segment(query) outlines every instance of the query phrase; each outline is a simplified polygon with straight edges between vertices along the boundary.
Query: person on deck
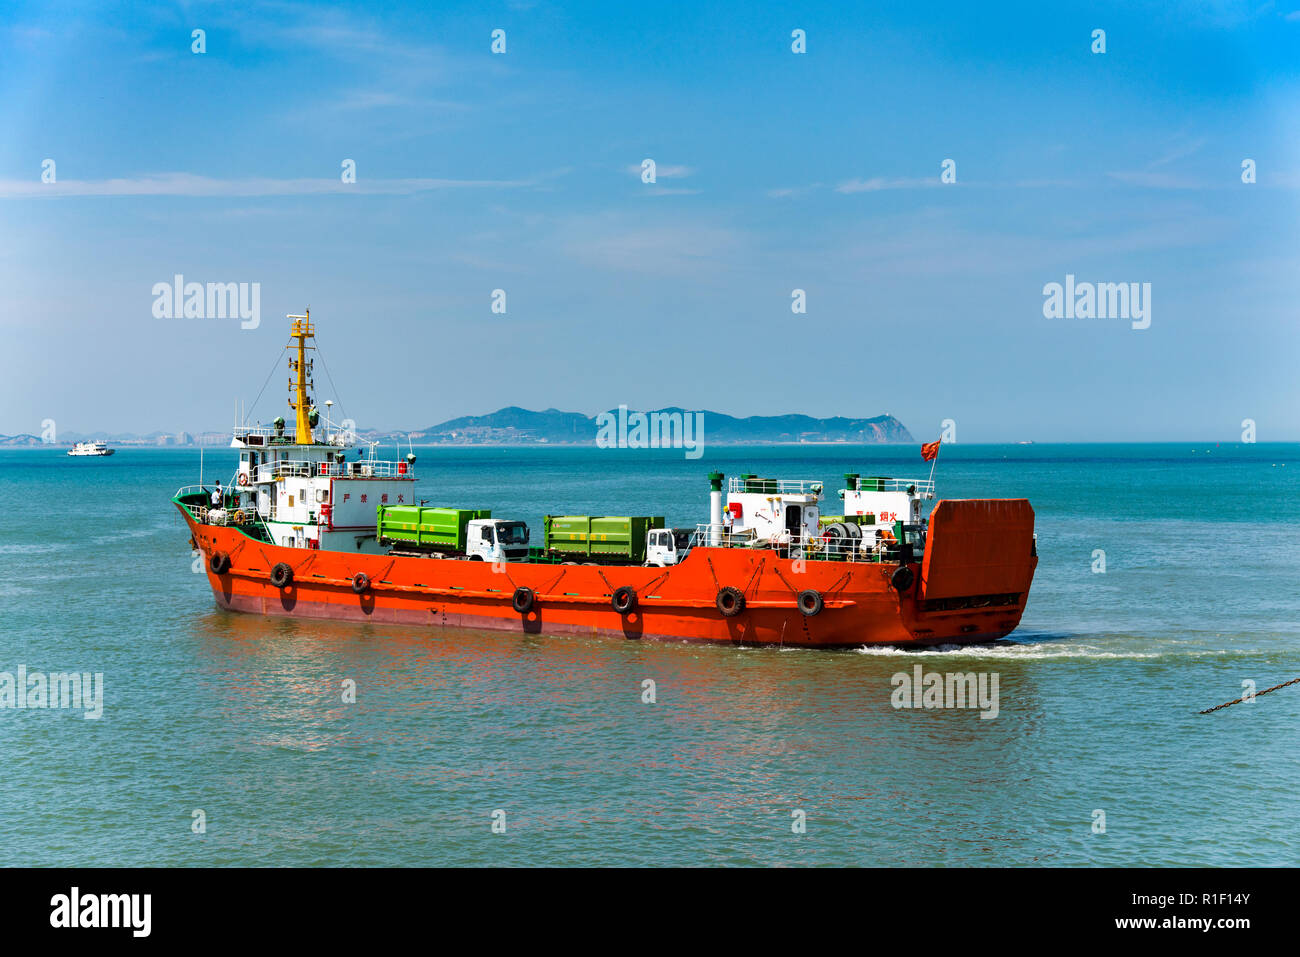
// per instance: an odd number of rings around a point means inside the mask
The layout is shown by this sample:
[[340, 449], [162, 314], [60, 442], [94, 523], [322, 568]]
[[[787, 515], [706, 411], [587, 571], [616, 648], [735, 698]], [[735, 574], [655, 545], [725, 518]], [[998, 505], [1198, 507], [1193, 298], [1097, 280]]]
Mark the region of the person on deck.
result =
[[222, 507], [223, 499], [222, 487], [220, 481], [218, 480], [215, 488], [211, 495], [211, 506], [214, 510]]

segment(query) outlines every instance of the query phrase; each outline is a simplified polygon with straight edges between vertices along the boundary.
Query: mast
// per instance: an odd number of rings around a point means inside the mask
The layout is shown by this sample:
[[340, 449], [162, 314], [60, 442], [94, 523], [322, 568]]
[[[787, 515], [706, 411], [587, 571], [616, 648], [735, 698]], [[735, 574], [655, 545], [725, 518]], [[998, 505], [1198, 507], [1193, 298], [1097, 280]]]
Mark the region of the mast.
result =
[[310, 379], [311, 365], [305, 358], [305, 351], [313, 347], [307, 345], [307, 340], [315, 335], [310, 320], [310, 311], [308, 307], [304, 315], [289, 315], [285, 317], [292, 320], [291, 337], [296, 341], [296, 345], [288, 345], [285, 349], [297, 349], [297, 359], [290, 357], [289, 364], [293, 376], [289, 385], [293, 396], [288, 404], [296, 413], [296, 444], [310, 445], [314, 442], [309, 415], [311, 408], [311, 401], [307, 389], [313, 385]]

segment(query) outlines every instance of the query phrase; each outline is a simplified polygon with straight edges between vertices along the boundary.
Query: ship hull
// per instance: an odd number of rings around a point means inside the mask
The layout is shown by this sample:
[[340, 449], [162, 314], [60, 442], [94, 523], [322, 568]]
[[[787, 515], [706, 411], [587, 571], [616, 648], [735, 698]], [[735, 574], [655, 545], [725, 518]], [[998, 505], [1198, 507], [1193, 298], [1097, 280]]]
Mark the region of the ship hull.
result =
[[[792, 560], [771, 550], [695, 547], [680, 564], [664, 568], [516, 563], [496, 565], [471, 560], [379, 555], [275, 546], [249, 537], [234, 527], [202, 525], [177, 501], [203, 557], [217, 606], [231, 611], [271, 616], [511, 631], [527, 634], [578, 635], [817, 648], [978, 643], [1001, 639], [1018, 627], [1037, 562], [1032, 543], [1032, 512], [1024, 500], [984, 500], [991, 503], [1022, 502], [1029, 517], [1027, 534], [1022, 520], [1011, 533], [1002, 528], [996, 548], [976, 565], [914, 563], [914, 584], [901, 593], [890, 583], [898, 564]], [[745, 609], [731, 617], [724, 616], [714, 602], [724, 586], [741, 590]], [[615, 610], [610, 596], [623, 585], [636, 590], [636, 607], [626, 614]], [[816, 615], [801, 613], [797, 599], [804, 590], [816, 591], [824, 604]], [[531, 589], [536, 599], [526, 614], [515, 611], [511, 599], [519, 587]], [[292, 582], [282, 590], [271, 583], [271, 569], [280, 562], [293, 569]], [[229, 556], [229, 569], [217, 575], [205, 561], [217, 551]], [[976, 507], [952, 535], [975, 530], [983, 513]], [[351, 587], [358, 572], [370, 580], [360, 595]]]

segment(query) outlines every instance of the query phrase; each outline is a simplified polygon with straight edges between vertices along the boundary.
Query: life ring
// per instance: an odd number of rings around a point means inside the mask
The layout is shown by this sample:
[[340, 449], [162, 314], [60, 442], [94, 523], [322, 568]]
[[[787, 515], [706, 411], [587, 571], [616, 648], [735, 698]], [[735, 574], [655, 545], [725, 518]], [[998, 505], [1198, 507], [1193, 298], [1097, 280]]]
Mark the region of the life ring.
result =
[[797, 601], [800, 612], [809, 617], [819, 614], [824, 606], [823, 598], [816, 590], [807, 589], [799, 593]]
[[743, 594], [737, 587], [727, 586], [719, 590], [715, 599], [715, 604], [719, 612], [725, 617], [730, 618], [740, 614], [745, 609], [745, 598]]
[[231, 520], [233, 524], [243, 524], [245, 517], [243, 509], [237, 509], [233, 514]]
[[353, 577], [351, 583], [352, 590], [359, 595], [365, 593], [370, 587], [370, 581], [367, 575], [363, 572], [358, 572]]
[[637, 596], [635, 590], [630, 586], [625, 585], [616, 589], [611, 598], [611, 604], [615, 611], [622, 615], [630, 614], [637, 607]]
[[912, 586], [915, 580], [915, 574], [910, 566], [906, 565], [900, 565], [894, 572], [891, 577], [891, 585], [901, 594], [907, 592]]
[[237, 481], [240, 486], [247, 486], [249, 482], [248, 474], [245, 472], [239, 472]]
[[209, 569], [213, 574], [222, 575], [229, 571], [231, 564], [229, 555], [225, 552], [217, 551], [211, 554], [208, 563]]
[[293, 569], [286, 563], [280, 562], [273, 567], [270, 574], [270, 581], [273, 586], [282, 590], [289, 586], [292, 582], [293, 578]]
[[533, 590], [525, 586], [519, 586], [514, 591], [512, 598], [512, 604], [514, 611], [520, 614], [526, 614], [533, 609], [535, 598], [535, 594]]

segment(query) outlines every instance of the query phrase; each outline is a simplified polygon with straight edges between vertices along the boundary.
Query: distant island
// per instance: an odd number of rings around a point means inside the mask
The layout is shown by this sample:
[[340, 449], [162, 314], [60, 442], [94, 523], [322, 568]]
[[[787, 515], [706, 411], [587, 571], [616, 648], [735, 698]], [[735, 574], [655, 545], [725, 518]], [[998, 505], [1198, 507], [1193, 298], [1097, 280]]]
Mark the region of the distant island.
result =
[[[425, 445], [593, 445], [598, 434], [598, 417], [552, 409], [537, 411], [511, 406], [483, 416], [463, 416], [417, 430], [357, 430], [358, 441], [387, 444], [412, 442]], [[905, 426], [891, 415], [857, 418], [840, 417], [820, 418], [799, 414], [739, 417], [706, 410], [686, 410], [676, 407], [646, 411], [644, 415], [703, 415], [704, 443], [718, 445], [806, 444], [915, 444], [914, 438]], [[55, 445], [65, 447], [79, 441], [102, 440], [117, 446], [228, 446], [232, 434], [229, 430], [188, 433], [117, 434], [61, 432]], [[0, 447], [33, 447], [45, 444], [37, 435], [0, 435]], [[618, 409], [606, 413], [617, 416]]]

